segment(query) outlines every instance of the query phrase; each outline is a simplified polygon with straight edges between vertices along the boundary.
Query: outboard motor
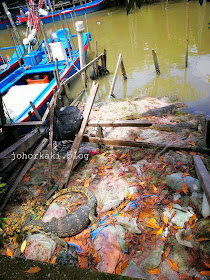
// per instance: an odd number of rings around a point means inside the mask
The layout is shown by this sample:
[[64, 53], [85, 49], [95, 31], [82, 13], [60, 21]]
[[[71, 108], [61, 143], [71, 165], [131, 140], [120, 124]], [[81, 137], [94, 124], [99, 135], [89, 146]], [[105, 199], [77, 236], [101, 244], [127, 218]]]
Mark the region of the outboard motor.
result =
[[[78, 108], [73, 106], [67, 106], [69, 107], [64, 107], [54, 113], [53, 132], [53, 140], [57, 141], [70, 140], [74, 140], [77, 133], [79, 132], [83, 118], [82, 114]], [[48, 119], [40, 126], [39, 130], [42, 135], [46, 138], [49, 138], [50, 120], [48, 116]]]
[[54, 31], [51, 35], [51, 43], [54, 43], [58, 41], [57, 33], [55, 32]]

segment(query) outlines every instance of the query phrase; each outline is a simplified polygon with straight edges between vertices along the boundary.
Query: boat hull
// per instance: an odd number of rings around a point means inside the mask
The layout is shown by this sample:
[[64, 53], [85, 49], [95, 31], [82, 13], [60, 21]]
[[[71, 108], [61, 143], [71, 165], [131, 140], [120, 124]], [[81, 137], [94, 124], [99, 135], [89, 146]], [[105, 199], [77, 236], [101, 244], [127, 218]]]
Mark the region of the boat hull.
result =
[[7, 28], [7, 24], [10, 28], [11, 26], [11, 24], [9, 20], [2, 20], [4, 21], [0, 21], [0, 30], [5, 29]]
[[[40, 115], [41, 116], [43, 116], [47, 108], [47, 103], [51, 101], [53, 94], [54, 90], [58, 89], [57, 88], [56, 80], [54, 78], [54, 82], [51, 84], [50, 88], [43, 92], [42, 96], [40, 97], [38, 101], [34, 104]], [[68, 78], [77, 72], [77, 68], [80, 69], [80, 58], [78, 57], [70, 67], [67, 67], [61, 75], [60, 77], [61, 81]], [[13, 122], [25, 122], [29, 121], [29, 117], [28, 112], [31, 111], [33, 119], [33, 120], [37, 120], [37, 119], [32, 109], [33, 108], [30, 108], [26, 110]], [[84, 45], [85, 55], [85, 59], [87, 59], [87, 54], [88, 44], [86, 44]]]
[[[64, 13], [67, 19], [68, 18], [73, 17], [75, 16], [74, 13], [75, 11], [76, 16], [78, 16], [84, 15], [90, 13], [96, 12], [106, 7], [105, 6], [104, 0], [96, 0], [87, 4], [76, 6], [73, 8], [65, 9], [61, 10], [61, 13], [64, 20]], [[40, 16], [41, 20], [42, 20], [43, 24], [45, 24], [53, 22], [53, 17], [54, 15], [54, 21], [59, 21], [60, 19], [59, 12], [57, 11], [55, 11], [52, 16], [52, 12], [51, 14], [50, 12], [48, 16]], [[17, 17], [18, 22], [23, 23], [27, 20], [24, 17], [18, 16]]]

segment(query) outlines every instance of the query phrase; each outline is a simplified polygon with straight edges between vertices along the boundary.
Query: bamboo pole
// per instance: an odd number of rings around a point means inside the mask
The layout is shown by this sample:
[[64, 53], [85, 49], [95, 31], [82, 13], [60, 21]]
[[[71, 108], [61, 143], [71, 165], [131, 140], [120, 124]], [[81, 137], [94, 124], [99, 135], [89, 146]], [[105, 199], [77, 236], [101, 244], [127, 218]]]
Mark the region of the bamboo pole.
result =
[[45, 31], [42, 21], [40, 19], [40, 23], [41, 29], [44, 39], [45, 44], [47, 49], [49, 60], [50, 63], [52, 60], [52, 58], [49, 45]]
[[2, 3], [2, 4], [4, 8], [5, 12], [8, 17], [13, 29], [16, 36], [18, 40], [20, 45], [22, 46], [23, 50], [24, 52], [25, 50], [23, 43], [17, 30], [13, 20], [11, 16], [11, 14], [8, 10], [7, 6], [5, 2]]
[[20, 61], [16, 47], [13, 36], [12, 35], [11, 31], [9, 26], [7, 24], [7, 29], [11, 39], [12, 43], [14, 47], [15, 51], [18, 61], [20, 67], [22, 67], [21, 61]]
[[160, 74], [159, 64], [158, 61], [156, 52], [153, 48], [152, 50], [152, 53], [155, 66], [156, 72], [156, 74]]
[[63, 28], [65, 38], [67, 45], [67, 47], [69, 54], [71, 61], [72, 59], [70, 47], [69, 45], [67, 36], [66, 31], [63, 20], [62, 15], [60, 10], [59, 13], [60, 18]]
[[124, 80], [128, 79], [127, 78], [127, 77], [124, 66], [122, 58], [122, 54], [120, 54], [118, 58], [118, 60], [114, 75], [110, 90], [109, 95], [113, 97], [115, 97], [114, 92], [113, 94], [115, 84], [116, 84], [117, 75], [119, 70], [120, 65], [121, 67], [121, 68]]
[[69, 33], [70, 41], [72, 44], [73, 49], [75, 52], [76, 49], [73, 37], [72, 38], [72, 34], [67, 20], [66, 14], [64, 14], [64, 17], [66, 22], [67, 28]]
[[[98, 45], [96, 40], [95, 42], [95, 55], [97, 58], [98, 54]], [[95, 70], [96, 74], [96, 78], [98, 78], [98, 61], [96, 61], [96, 65]], [[94, 72], [94, 74], [95, 74], [95, 73]]]
[[186, 56], [185, 63], [185, 67], [188, 67], [188, 51], [189, 35], [189, 1], [187, 2], [186, 17]]

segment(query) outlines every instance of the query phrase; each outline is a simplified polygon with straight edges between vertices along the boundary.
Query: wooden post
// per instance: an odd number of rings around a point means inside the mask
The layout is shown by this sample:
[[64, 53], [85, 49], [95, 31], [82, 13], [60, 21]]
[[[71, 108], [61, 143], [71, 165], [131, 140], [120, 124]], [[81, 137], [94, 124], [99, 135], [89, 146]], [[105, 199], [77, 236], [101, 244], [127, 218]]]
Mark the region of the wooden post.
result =
[[7, 24], [7, 29], [11, 39], [12, 43], [14, 47], [15, 51], [18, 61], [20, 67], [22, 67], [21, 61], [20, 61], [18, 53], [16, 47], [12, 34], [9, 26]]
[[207, 199], [209, 206], [210, 204], [210, 183], [209, 185], [210, 180], [210, 176], [207, 169], [206, 168], [200, 156], [198, 155], [193, 155], [194, 162], [196, 173], [200, 182]]
[[[54, 112], [54, 107], [52, 103], [51, 107], [49, 103], [47, 104], [50, 116], [50, 122], [49, 139], [49, 150], [48, 148], [49, 153], [48, 170], [49, 168], [48, 185], [48, 190], [52, 189], [51, 188], [52, 172], [52, 159], [53, 147], [52, 149], [53, 145], [53, 128]], [[54, 95], [55, 97], [55, 93], [54, 91]]]
[[64, 17], [66, 22], [67, 28], [69, 33], [70, 41], [72, 44], [73, 49], [75, 52], [76, 49], [73, 37], [72, 38], [72, 34], [69, 26], [68, 23], [66, 16], [66, 14], [64, 14]]
[[72, 60], [71, 52], [68, 40], [65, 28], [62, 16], [61, 11], [59, 11], [60, 18], [63, 28], [65, 39], [67, 44], [67, 48], [69, 53], [70, 59]]
[[160, 71], [157, 57], [156, 51], [153, 49], [152, 48], [152, 53], [155, 66], [156, 72], [156, 74], [160, 74]]
[[87, 43], [88, 41], [88, 47], [90, 55], [91, 56], [92, 55], [91, 46], [88, 33], [86, 33]]
[[25, 50], [23, 43], [17, 30], [13, 20], [11, 14], [8, 10], [7, 6], [5, 2], [2, 3], [2, 4], [4, 8], [5, 12], [8, 17], [11, 24], [14, 32], [18, 40], [20, 45], [22, 46], [24, 52]]
[[57, 77], [58, 82], [57, 86], [59, 89], [60, 85], [60, 78], [58, 64], [58, 60], [59, 59], [55, 58], [55, 63], [56, 69], [55, 69]]
[[121, 64], [120, 64], [123, 77], [124, 81], [125, 79], [126, 81], [127, 77], [124, 65], [123, 60], [122, 58], [121, 60]]
[[86, 24], [87, 34], [89, 32], [88, 29], [87, 16], [86, 12], [85, 15]]
[[42, 33], [44, 38], [44, 41], [47, 49], [49, 60], [47, 60], [51, 62], [52, 61], [52, 57], [51, 54], [50, 49], [47, 38], [43, 24], [41, 20], [40, 19], [40, 24]]
[[203, 139], [204, 137], [204, 145], [208, 148], [210, 148], [210, 117], [207, 117], [205, 120], [204, 134]]
[[186, 18], [186, 52], [185, 67], [189, 66], [188, 65], [188, 51], [189, 35], [189, 3], [190, 5], [189, 1], [187, 1], [187, 5]]
[[166, 5], [165, 9], [168, 9], [168, 0], [166, 0]]
[[[97, 41], [95, 41], [95, 55], [97, 58], [98, 54], [98, 48]], [[98, 61], [96, 61], [96, 79], [98, 76]]]
[[72, 98], [70, 90], [67, 83], [63, 83], [63, 86], [65, 94], [69, 102], [72, 102], [73, 100], [73, 98]]
[[56, 80], [57, 88], [57, 90], [60, 86], [60, 81], [58, 77], [57, 76], [56, 70], [53, 70], [53, 73]]
[[34, 113], [39, 121], [43, 120], [42, 119], [39, 113], [34, 104], [30, 101], [30, 104], [33, 109]]
[[33, 121], [33, 117], [31, 111], [28, 112], [29, 120], [29, 121]]
[[121, 53], [118, 58], [118, 60], [114, 75], [110, 90], [109, 95], [115, 97], [114, 92], [113, 94], [115, 84], [116, 82], [117, 76], [119, 69], [120, 65], [121, 67], [121, 68], [124, 80], [128, 79], [127, 78], [127, 77], [124, 66], [122, 58], [122, 57]]
[[2, 100], [1, 93], [0, 95], [0, 114], [1, 124], [4, 125], [6, 124], [6, 117], [5, 117], [3, 105]]
[[98, 91], [99, 83], [95, 84], [94, 82], [90, 90], [90, 93], [86, 104], [85, 109], [83, 113], [83, 120], [79, 131], [77, 135], [71, 148], [71, 152], [68, 159], [64, 173], [64, 175], [60, 183], [59, 184], [59, 189], [63, 188], [64, 185], [67, 185], [75, 162], [75, 159], [79, 150], [80, 145], [82, 141], [83, 137], [89, 117], [95, 98], [97, 91]]

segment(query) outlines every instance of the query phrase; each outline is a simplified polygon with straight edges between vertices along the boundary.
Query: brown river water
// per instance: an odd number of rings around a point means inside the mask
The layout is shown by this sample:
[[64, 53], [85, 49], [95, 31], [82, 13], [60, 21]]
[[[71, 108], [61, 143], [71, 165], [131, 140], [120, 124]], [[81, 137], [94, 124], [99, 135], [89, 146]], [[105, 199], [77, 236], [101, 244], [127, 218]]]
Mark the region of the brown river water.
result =
[[[150, 5], [145, 5], [140, 9], [133, 10], [127, 17], [125, 8], [123, 6], [108, 8], [99, 12], [87, 15], [88, 19], [88, 28], [91, 33], [93, 39], [91, 44], [94, 58], [95, 41], [97, 40], [98, 44], [98, 53], [102, 53], [105, 48], [107, 51], [107, 67], [110, 74], [99, 78], [100, 86], [96, 101], [98, 102], [108, 100], [108, 96], [119, 54], [122, 54], [123, 60], [128, 77], [127, 81], [124, 81], [120, 71], [119, 72], [114, 91], [116, 99], [123, 99], [131, 97], [144, 96], [162, 97], [167, 96], [174, 100], [178, 100], [184, 102], [189, 106], [188, 111], [194, 113], [201, 113], [210, 115], [210, 30], [208, 27], [210, 20], [210, 2], [199, 5], [198, 1], [190, 1], [190, 8], [189, 35], [189, 66], [185, 69], [186, 29], [186, 1], [174, 1], [168, 3], [168, 9], [165, 9], [166, 3], [162, 2]], [[78, 79], [69, 86], [74, 97], [76, 96], [83, 87], [81, 80]], [[6, 30], [0, 31], [0, 47], [9, 46], [11, 43]], [[152, 54], [152, 49], [156, 50], [160, 67], [161, 74], [157, 76], [155, 71]], [[48, 35], [54, 31], [54, 24], [44, 25]], [[25, 26], [19, 26], [18, 30], [24, 38]], [[73, 34], [73, 25], [70, 18], [68, 21]], [[61, 28], [61, 22], [55, 22], [56, 28]], [[89, 80], [87, 92], [93, 81]], [[84, 20], [84, 16], [76, 18], [78, 20]], [[91, 59], [90, 54], [87, 60]]]

